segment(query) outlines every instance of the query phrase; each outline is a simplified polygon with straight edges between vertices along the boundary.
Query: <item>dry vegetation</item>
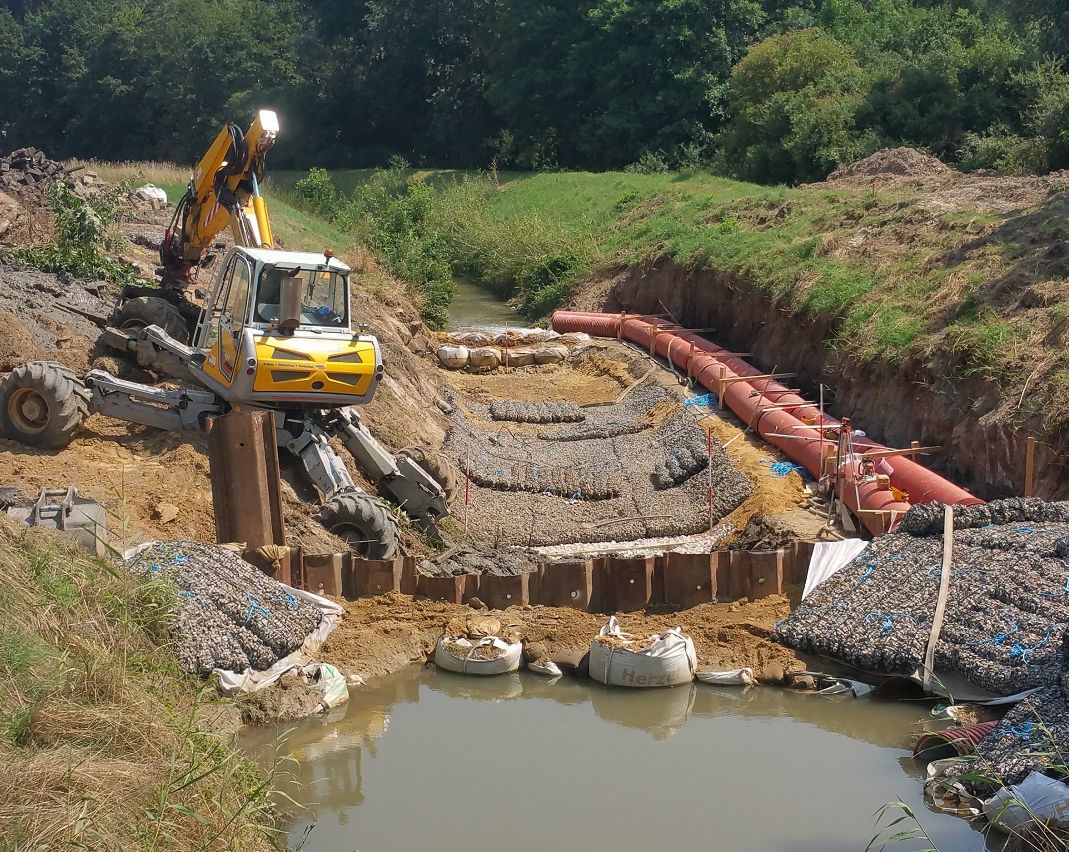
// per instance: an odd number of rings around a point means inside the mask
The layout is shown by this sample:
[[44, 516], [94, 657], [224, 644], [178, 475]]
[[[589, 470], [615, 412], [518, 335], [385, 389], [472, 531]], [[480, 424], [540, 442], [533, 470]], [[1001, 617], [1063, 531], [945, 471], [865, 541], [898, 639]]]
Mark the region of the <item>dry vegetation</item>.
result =
[[0, 611], [0, 850], [33, 850], [68, 848], [115, 850], [221, 849], [252, 850], [273, 848], [272, 810], [268, 802], [269, 785], [256, 767], [198, 728], [198, 683], [179, 677], [173, 655], [162, 639], [171, 613], [172, 591], [163, 586], [138, 583], [113, 566], [91, 558], [58, 538], [15, 528], [0, 517], [0, 570], [4, 579]]

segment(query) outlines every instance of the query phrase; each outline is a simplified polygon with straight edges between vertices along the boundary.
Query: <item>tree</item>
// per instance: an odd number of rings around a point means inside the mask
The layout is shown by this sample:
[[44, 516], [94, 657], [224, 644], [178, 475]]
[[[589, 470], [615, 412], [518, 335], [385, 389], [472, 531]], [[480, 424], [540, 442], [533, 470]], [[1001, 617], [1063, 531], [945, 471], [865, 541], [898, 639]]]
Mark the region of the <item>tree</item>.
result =
[[728, 99], [733, 115], [721, 138], [726, 161], [741, 177], [770, 182], [788, 182], [821, 178], [838, 163], [854, 159], [872, 147], [872, 140], [855, 132], [855, 115], [866, 87], [866, 76], [853, 52], [818, 27], [774, 36], [753, 45], [733, 70], [728, 87]]

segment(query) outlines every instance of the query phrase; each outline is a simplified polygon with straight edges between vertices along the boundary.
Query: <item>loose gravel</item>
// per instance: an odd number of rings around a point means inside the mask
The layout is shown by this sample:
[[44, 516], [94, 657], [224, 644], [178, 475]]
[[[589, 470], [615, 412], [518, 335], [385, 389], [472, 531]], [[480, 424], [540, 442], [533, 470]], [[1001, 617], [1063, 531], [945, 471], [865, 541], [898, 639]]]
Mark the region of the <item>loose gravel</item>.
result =
[[322, 615], [318, 608], [297, 598], [285, 587], [246, 562], [235, 553], [224, 548], [187, 541], [153, 544], [128, 561], [129, 570], [146, 577], [158, 577], [177, 586], [181, 601], [172, 632], [180, 668], [187, 673], [207, 677], [215, 668], [239, 672], [251, 669], [261, 672], [299, 648], [320, 623]]

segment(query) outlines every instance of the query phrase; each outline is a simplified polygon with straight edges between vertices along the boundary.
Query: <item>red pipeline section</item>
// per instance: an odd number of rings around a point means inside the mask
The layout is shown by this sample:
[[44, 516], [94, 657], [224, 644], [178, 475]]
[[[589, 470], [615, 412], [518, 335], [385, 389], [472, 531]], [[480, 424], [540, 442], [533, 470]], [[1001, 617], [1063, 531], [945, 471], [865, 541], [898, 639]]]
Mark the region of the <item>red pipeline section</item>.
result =
[[[819, 408], [776, 380], [765, 377], [756, 367], [703, 337], [655, 317], [625, 314], [558, 311], [553, 316], [553, 329], [559, 332], [578, 332], [630, 341], [669, 361], [723, 400], [724, 404], [766, 440], [819, 480], [837, 443], [823, 436], [826, 430], [839, 428], [840, 422], [825, 413], [822, 420]], [[843, 465], [844, 476], [839, 476], [839, 497], [875, 535], [893, 530], [911, 503], [979, 504], [983, 501], [907, 457], [897, 456], [880, 462], [894, 487], [907, 495], [909, 502], [897, 499], [891, 491], [881, 489], [872, 478], [859, 475], [860, 460], [852, 460]], [[868, 438], [854, 438], [854, 447], [859, 453], [888, 449]]]

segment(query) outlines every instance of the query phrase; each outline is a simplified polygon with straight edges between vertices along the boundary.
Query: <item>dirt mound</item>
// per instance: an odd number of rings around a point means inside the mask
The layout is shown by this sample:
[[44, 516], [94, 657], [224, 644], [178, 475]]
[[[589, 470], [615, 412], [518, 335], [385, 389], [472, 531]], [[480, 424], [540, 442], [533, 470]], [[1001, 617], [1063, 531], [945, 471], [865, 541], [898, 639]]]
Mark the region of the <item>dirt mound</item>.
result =
[[935, 177], [945, 175], [953, 171], [938, 159], [913, 148], [901, 147], [880, 151], [852, 164], [839, 167], [828, 178], [829, 182], [890, 175], [917, 177]]
[[752, 518], [738, 538], [728, 546], [730, 550], [759, 551], [772, 551], [784, 547], [790, 546], [797, 537], [795, 533], [769, 520], [761, 515]]
[[100, 331], [99, 325], [92, 317], [103, 319], [112, 313], [112, 300], [108, 285], [103, 282], [82, 282], [50, 273], [0, 266], [0, 304], [3, 308], [2, 320], [4, 332], [0, 341], [0, 371], [5, 371], [35, 358], [54, 360], [80, 372], [87, 370], [89, 353]]

